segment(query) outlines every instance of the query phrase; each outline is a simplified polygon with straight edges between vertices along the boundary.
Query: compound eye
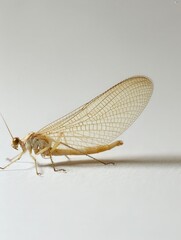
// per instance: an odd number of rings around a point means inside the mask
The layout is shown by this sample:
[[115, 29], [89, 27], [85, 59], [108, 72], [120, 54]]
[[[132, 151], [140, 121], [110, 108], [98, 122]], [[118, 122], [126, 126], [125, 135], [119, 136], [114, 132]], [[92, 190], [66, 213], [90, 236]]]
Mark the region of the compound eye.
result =
[[19, 142], [19, 138], [14, 138], [13, 141], [13, 142], [16, 146]]

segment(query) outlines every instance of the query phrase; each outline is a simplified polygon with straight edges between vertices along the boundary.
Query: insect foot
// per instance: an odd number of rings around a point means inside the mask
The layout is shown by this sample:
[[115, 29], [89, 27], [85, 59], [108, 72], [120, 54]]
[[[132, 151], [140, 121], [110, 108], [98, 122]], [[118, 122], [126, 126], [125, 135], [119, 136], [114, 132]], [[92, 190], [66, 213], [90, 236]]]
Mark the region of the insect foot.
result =
[[105, 165], [111, 165], [109, 164], [114, 165], [116, 164], [113, 162], [105, 162]]
[[97, 161], [105, 165], [109, 165], [110, 164], [114, 165], [116, 163], [112, 162], [107, 162], [96, 159]]
[[37, 176], [43, 177], [44, 175], [42, 173], [38, 172], [36, 172]]
[[66, 173], [68, 172], [64, 169], [58, 169], [54, 168], [54, 171], [57, 172], [62, 172]]

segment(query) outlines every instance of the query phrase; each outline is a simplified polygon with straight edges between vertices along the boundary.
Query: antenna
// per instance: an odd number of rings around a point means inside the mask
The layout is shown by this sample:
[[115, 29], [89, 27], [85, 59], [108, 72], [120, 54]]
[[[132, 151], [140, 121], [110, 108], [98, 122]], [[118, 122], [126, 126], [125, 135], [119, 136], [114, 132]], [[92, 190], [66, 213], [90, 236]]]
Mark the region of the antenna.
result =
[[1, 112], [0, 114], [1, 116], [8, 130], [8, 131], [10, 134], [12, 138], [13, 140], [14, 138], [5, 120]]

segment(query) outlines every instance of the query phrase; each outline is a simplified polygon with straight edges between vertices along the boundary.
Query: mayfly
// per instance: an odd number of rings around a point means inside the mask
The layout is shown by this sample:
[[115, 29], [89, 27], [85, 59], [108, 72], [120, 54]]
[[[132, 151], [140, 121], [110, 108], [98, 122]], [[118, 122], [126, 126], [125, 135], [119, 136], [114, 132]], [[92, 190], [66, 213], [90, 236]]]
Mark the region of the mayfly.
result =
[[145, 108], [152, 94], [153, 86], [151, 80], [143, 76], [134, 76], [119, 83], [72, 112], [40, 129], [39, 131], [28, 134], [25, 138], [21, 139], [12, 135], [4, 119], [3, 119], [12, 137], [12, 147], [17, 150], [19, 146], [22, 151], [5, 166], [0, 169], [4, 169], [20, 159], [25, 152], [28, 151], [35, 164], [36, 173], [40, 175], [37, 162], [35, 155], [39, 155], [50, 158], [54, 171], [64, 170], [62, 169], [57, 170], [52, 157], [54, 156], [85, 155], [99, 162], [106, 164], [106, 163], [89, 155], [109, 150], [115, 147], [123, 144], [123, 142], [119, 140], [112, 142], [121, 134], [133, 123]]

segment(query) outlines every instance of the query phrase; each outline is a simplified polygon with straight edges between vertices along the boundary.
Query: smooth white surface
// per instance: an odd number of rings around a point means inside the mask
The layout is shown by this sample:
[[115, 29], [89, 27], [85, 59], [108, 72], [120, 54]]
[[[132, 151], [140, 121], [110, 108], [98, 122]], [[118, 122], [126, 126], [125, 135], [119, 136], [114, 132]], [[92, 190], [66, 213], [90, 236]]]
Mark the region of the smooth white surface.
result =
[[[55, 173], [48, 165], [41, 167], [45, 177], [37, 177], [31, 160], [28, 155], [24, 156], [21, 161], [5, 171], [0, 171], [0, 239], [6, 240], [15, 239], [21, 240], [26, 239], [66, 239], [124, 239], [129, 240], [156, 239], [172, 239], [176, 240], [181, 238], [181, 212], [180, 208], [181, 196], [181, 150], [180, 145], [181, 131], [181, 110], [180, 106], [181, 74], [180, 68], [181, 58], [181, 1], [145, 1], [141, 0], [129, 1], [96, 1], [42, 1], [0, 1], [0, 110], [4, 115], [14, 135], [21, 137], [32, 131], [37, 131], [46, 124], [64, 115], [120, 81], [133, 75], [143, 74], [150, 77], [154, 83], [154, 94], [147, 108], [133, 126], [119, 138], [126, 143], [121, 147], [97, 156], [98, 159], [114, 159], [118, 163], [113, 166], [104, 166], [91, 162], [85, 158], [73, 158], [75, 162], [62, 164], [68, 173]], [[17, 154], [10, 146], [11, 140], [2, 121], [0, 127], [0, 147], [1, 165], [6, 163], [5, 158]], [[38, 158], [41, 163], [50, 163]]]

